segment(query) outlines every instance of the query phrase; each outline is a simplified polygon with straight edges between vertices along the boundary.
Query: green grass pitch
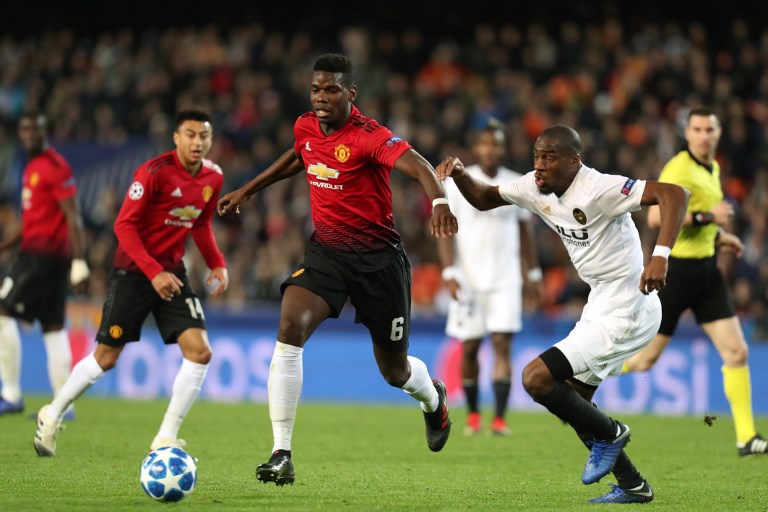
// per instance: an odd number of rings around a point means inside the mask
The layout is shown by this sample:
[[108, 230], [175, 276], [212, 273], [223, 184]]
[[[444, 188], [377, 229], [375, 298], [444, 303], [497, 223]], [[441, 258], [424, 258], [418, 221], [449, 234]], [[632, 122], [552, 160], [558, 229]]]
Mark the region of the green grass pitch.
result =
[[[180, 503], [163, 505], [145, 496], [139, 485], [139, 467], [165, 411], [166, 401], [138, 401], [84, 397], [76, 404], [77, 419], [60, 433], [56, 458], [39, 459], [33, 449], [34, 422], [25, 415], [0, 417], [0, 511], [117, 511], [156, 510], [160, 507], [202, 511], [257, 510], [397, 511], [590, 510], [610, 508], [585, 502], [608, 491], [613, 476], [587, 487], [579, 479], [587, 454], [570, 429], [546, 413], [509, 412], [508, 420], [513, 433], [510, 437], [463, 437], [464, 411], [454, 407], [452, 436], [442, 453], [431, 453], [425, 445], [423, 420], [418, 406], [374, 406], [301, 403], [294, 436], [293, 457], [296, 468], [296, 484], [280, 487], [255, 481], [255, 466], [267, 459], [273, 442], [266, 404], [227, 404], [198, 401], [180, 431], [192, 455], [198, 458], [198, 483], [192, 495]], [[720, 417], [710, 428], [700, 417], [662, 417], [617, 415], [631, 426], [634, 435], [626, 451], [656, 491], [656, 499], [646, 509], [677, 511], [768, 511], [768, 456], [745, 459], [737, 458], [731, 417]], [[27, 397], [28, 412], [42, 405], [43, 397]], [[768, 433], [768, 425], [762, 417], [757, 424]]]

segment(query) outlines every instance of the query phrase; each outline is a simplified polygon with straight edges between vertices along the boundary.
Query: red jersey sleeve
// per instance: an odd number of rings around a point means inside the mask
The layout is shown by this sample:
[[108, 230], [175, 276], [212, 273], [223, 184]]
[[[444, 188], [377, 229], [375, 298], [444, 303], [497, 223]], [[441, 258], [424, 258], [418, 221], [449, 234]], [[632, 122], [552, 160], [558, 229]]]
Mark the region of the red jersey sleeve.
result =
[[395, 167], [395, 163], [403, 153], [412, 147], [407, 141], [395, 135], [385, 126], [379, 125], [377, 129], [363, 139], [366, 147], [366, 152], [372, 160], [388, 167], [391, 169]]
[[202, 213], [195, 223], [192, 229], [192, 236], [195, 243], [204, 258], [209, 269], [226, 266], [225, 258], [219, 249], [216, 241], [212, 227], [212, 219], [220, 193], [222, 184], [220, 182], [215, 189], [213, 195], [206, 205]]
[[149, 254], [138, 231], [139, 222], [152, 196], [154, 183], [153, 174], [148, 172], [145, 166], [141, 166], [134, 175], [134, 180], [126, 194], [121, 208], [116, 220], [114, 230], [121, 247], [150, 280], [163, 270], [162, 265]]
[[52, 195], [57, 202], [75, 196], [77, 192], [76, 183], [71, 169], [63, 158], [52, 158], [47, 161], [50, 162], [49, 172], [41, 174], [50, 190]]

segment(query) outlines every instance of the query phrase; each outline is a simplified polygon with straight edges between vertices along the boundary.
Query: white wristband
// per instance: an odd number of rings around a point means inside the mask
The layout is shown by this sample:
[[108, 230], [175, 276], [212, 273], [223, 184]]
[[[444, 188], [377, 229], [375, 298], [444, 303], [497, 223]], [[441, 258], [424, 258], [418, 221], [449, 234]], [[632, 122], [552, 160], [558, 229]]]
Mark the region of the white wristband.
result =
[[448, 199], [444, 197], [437, 197], [439, 198], [435, 198], [432, 202], [432, 205], [433, 209], [438, 205], [443, 204], [448, 205], [449, 203]]
[[540, 282], [543, 278], [543, 273], [540, 267], [536, 267], [531, 269], [527, 272], [527, 279], [532, 282]]
[[442, 269], [442, 273], [441, 275], [443, 280], [446, 281], [451, 280], [455, 280], [457, 272], [455, 267], [449, 266], [451, 267], [446, 267]]
[[74, 259], [71, 264], [70, 280], [73, 285], [77, 285], [89, 277], [90, 273], [89, 267], [84, 259]]
[[657, 256], [664, 257], [662, 258], [668, 259], [669, 256], [671, 252], [671, 248], [666, 246], [655, 245], [654, 250], [653, 249], [652, 257]]

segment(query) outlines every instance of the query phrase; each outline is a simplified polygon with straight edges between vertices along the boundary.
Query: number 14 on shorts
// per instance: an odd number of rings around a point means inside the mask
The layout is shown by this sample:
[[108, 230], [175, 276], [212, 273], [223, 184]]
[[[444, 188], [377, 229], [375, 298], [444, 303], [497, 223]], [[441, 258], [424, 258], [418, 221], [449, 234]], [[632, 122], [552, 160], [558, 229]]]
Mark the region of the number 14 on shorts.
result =
[[201, 303], [197, 297], [190, 297], [185, 299], [186, 304], [189, 308], [190, 316], [195, 319], [205, 319]]

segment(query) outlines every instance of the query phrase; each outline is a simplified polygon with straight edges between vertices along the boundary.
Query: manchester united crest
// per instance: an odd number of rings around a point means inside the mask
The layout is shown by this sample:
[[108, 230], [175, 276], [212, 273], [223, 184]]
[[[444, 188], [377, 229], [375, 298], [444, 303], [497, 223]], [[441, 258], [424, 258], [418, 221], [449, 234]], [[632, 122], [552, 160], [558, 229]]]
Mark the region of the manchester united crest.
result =
[[334, 154], [337, 160], [342, 163], [346, 162], [350, 156], [350, 150], [345, 144], [340, 144], [334, 148]]
[[581, 210], [577, 208], [575, 208], [572, 213], [576, 221], [580, 223], [581, 225], [585, 225], [587, 222], [587, 218], [585, 213]]
[[112, 325], [109, 329], [109, 333], [112, 338], [116, 339], [120, 338], [123, 334], [123, 328], [118, 325]]
[[32, 173], [29, 179], [29, 185], [32, 187], [38, 186], [37, 185], [39, 181], [39, 176], [37, 172], [33, 172], [35, 173]]
[[202, 189], [202, 196], [205, 202], [208, 202], [211, 198], [213, 194], [213, 190], [211, 186], [207, 185]]

